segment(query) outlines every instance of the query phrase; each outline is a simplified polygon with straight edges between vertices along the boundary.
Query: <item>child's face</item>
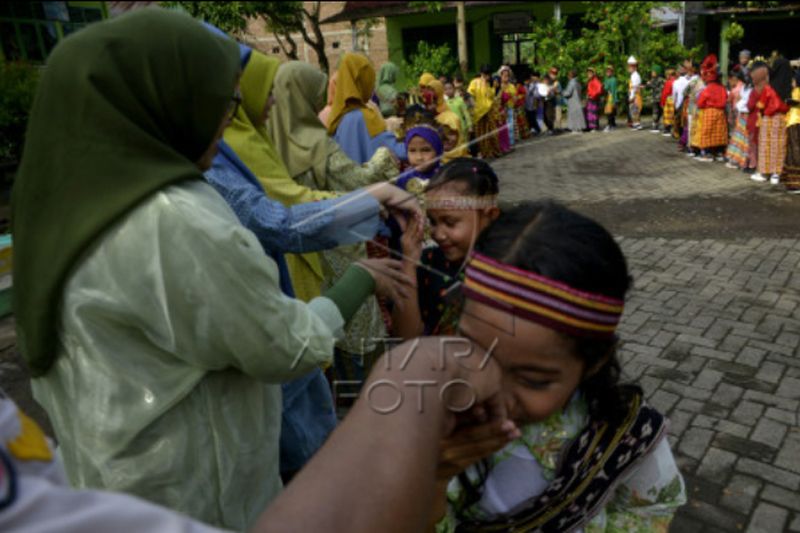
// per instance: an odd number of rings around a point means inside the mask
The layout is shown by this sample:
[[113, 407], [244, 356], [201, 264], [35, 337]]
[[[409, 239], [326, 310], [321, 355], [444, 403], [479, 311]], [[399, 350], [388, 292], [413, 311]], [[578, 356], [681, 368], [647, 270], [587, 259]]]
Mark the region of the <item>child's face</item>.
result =
[[436, 156], [435, 150], [431, 144], [420, 136], [413, 136], [409, 142], [407, 148], [407, 156], [409, 164], [421, 172], [429, 170], [435, 162]]
[[542, 421], [565, 406], [582, 381], [586, 370], [584, 362], [576, 356], [573, 340], [549, 328], [472, 300], [466, 300], [459, 324], [460, 333], [491, 353], [501, 368], [503, 377], [503, 395], [510, 418], [520, 425]]
[[607, 69], [605, 73], [606, 75], [606, 77], [611, 77], [613, 75], [613, 71], [611, 69]]
[[654, 79], [658, 77], [658, 73], [655, 71], [651, 71], [651, 78]]
[[[500, 213], [496, 206], [491, 208], [467, 210], [461, 209], [428, 209], [427, 214], [431, 229], [431, 236], [440, 248], [448, 261], [453, 262], [463, 262], [473, 247], [475, 242], [480, 234]], [[468, 194], [465, 185], [460, 183], [448, 183], [426, 194], [426, 198], [430, 199], [439, 196], [458, 196]]]
[[448, 152], [456, 148], [458, 144], [459, 139], [459, 135], [458, 131], [454, 131], [449, 128], [444, 128], [443, 151]]
[[445, 95], [449, 98], [453, 98], [455, 93], [455, 89], [453, 85], [453, 84], [449, 83], [449, 82], [444, 85], [444, 91]]

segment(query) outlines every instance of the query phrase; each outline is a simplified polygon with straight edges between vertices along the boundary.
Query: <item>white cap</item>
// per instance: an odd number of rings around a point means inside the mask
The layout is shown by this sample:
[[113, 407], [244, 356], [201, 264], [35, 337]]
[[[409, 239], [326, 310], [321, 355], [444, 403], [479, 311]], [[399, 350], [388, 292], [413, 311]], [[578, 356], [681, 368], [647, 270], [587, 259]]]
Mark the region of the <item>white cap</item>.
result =
[[631, 55], [628, 59], [627, 62], [628, 65], [631, 65], [638, 64], [638, 62], [635, 57]]

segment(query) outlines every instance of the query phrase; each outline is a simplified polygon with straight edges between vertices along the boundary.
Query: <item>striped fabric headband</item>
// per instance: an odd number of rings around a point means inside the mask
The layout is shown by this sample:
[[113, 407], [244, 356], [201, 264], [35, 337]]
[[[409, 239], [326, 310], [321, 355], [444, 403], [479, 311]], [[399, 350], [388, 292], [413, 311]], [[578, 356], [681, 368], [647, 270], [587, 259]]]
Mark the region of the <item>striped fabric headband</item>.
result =
[[578, 290], [560, 282], [497, 261], [474, 251], [467, 266], [463, 292], [466, 297], [569, 335], [586, 338], [609, 339], [613, 338], [618, 324], [623, 313], [624, 301]]

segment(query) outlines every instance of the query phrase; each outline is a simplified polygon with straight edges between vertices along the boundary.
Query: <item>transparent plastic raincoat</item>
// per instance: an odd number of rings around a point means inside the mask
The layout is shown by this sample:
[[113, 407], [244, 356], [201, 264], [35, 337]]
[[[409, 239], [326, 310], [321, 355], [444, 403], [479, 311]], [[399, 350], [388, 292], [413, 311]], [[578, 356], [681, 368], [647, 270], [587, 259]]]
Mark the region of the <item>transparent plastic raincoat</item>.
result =
[[34, 396], [50, 414], [70, 481], [78, 487], [99, 487], [127, 492], [167, 506], [214, 525], [235, 529], [248, 528], [282, 487], [278, 473], [278, 443], [281, 424], [281, 382], [296, 378], [331, 358], [336, 337], [341, 334], [342, 318], [332, 301], [319, 297], [308, 304], [284, 296], [280, 289], [278, 270], [253, 234], [242, 226], [224, 200], [206, 182], [191, 181], [159, 190], [106, 231], [84, 255], [68, 278], [62, 301], [58, 356], [51, 370], [33, 381]]

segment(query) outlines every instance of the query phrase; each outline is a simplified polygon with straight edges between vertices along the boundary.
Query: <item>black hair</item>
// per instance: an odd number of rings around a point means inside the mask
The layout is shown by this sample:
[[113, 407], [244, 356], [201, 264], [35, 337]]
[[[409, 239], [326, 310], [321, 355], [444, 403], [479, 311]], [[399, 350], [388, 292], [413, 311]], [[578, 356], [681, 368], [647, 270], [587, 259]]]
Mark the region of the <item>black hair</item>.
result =
[[455, 74], [453, 77], [453, 81], [457, 81], [462, 82], [464, 81], [463, 76], [460, 74]]
[[492, 69], [491, 65], [487, 64], [483, 64], [480, 68], [480, 73], [483, 74], [491, 75], [492, 73]]
[[769, 69], [769, 65], [766, 62], [762, 61], [755, 61], [750, 68], [749, 72], [751, 73], [761, 68], [765, 68]]
[[[577, 289], [618, 299], [624, 298], [632, 283], [624, 256], [618, 244], [605, 228], [593, 220], [552, 201], [536, 201], [523, 203], [502, 210], [498, 219], [482, 232], [475, 246], [476, 251], [504, 263], [559, 281]], [[584, 379], [580, 386], [592, 419], [608, 421], [613, 426], [620, 424], [627, 415], [633, 396], [642, 394], [640, 387], [619, 384], [621, 369], [616, 354], [616, 339], [606, 340], [581, 339], [573, 337], [576, 355], [583, 360], [587, 369], [591, 369], [605, 359], [605, 363], [589, 377]], [[491, 468], [487, 459], [477, 463], [478, 478], [475, 482], [463, 473], [457, 477], [465, 493], [466, 509], [481, 498], [481, 489]]]
[[533, 70], [530, 75], [534, 77], [540, 77], [540, 72], [537, 70]]
[[[554, 202], [525, 202], [510, 209], [504, 209], [498, 219], [482, 233], [475, 247], [476, 251], [502, 262], [558, 281], [583, 291], [623, 300], [632, 283], [623, 253], [615, 240], [605, 228], [593, 220]], [[577, 356], [583, 360], [587, 369], [591, 369], [606, 358], [608, 359], [597, 371], [582, 382], [580, 387], [586, 399], [590, 414], [595, 418], [617, 423], [626, 416], [630, 400], [630, 387], [619, 386], [620, 367], [616, 354], [617, 339], [604, 340], [573, 338]]]
[[468, 194], [478, 196], [499, 194], [499, 179], [489, 164], [481, 159], [466, 157], [461, 157], [452, 160], [441, 167], [431, 179], [426, 188], [429, 191], [449, 183], [462, 183], [466, 185]]

